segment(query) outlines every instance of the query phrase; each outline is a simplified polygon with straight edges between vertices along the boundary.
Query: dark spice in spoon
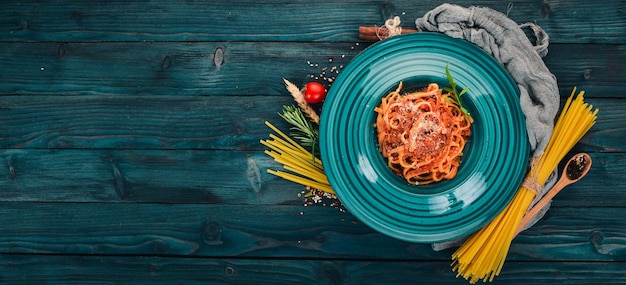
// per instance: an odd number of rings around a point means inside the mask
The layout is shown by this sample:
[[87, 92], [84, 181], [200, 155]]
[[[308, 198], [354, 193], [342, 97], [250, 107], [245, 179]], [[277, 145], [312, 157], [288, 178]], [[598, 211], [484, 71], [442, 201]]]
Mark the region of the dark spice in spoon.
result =
[[578, 179], [582, 174], [584, 170], [587, 163], [588, 163], [586, 158], [584, 155], [580, 155], [574, 160], [570, 163], [567, 166], [566, 174], [569, 179], [574, 180]]

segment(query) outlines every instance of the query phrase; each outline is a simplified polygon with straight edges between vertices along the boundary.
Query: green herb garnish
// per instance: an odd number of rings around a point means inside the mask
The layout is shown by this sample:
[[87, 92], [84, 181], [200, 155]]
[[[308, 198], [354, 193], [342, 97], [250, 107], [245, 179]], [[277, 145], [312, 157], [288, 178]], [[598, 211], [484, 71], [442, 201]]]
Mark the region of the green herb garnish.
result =
[[278, 115], [282, 118], [287, 122], [292, 125], [290, 135], [292, 137], [299, 140], [302, 145], [306, 147], [311, 147], [311, 152], [313, 156], [315, 156], [318, 143], [319, 132], [313, 125], [313, 123], [306, 118], [299, 107], [293, 106], [283, 106], [283, 113]]
[[473, 123], [473, 120], [467, 109], [462, 105], [461, 96], [465, 94], [469, 89], [469, 87], [466, 87], [459, 92], [456, 83], [453, 78], [449, 70], [449, 64], [447, 64], [445, 70], [447, 79], [450, 85], [450, 87], [443, 88], [443, 90], [448, 92], [454, 96], [452, 97], [446, 97], [447, 100], [457, 105], [461, 112]]

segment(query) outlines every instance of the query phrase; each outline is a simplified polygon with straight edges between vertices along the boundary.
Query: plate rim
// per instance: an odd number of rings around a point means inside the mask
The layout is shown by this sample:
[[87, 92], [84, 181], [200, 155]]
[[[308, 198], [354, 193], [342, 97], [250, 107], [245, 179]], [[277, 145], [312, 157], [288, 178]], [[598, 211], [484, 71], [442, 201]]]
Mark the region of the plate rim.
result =
[[[416, 42], [423, 42], [427, 39], [442, 41], [452, 41], [482, 55], [490, 58], [490, 65], [496, 64], [501, 68], [500, 73], [506, 78], [498, 78], [506, 81], [509, 86], [513, 88], [515, 94], [507, 97], [516, 97], [512, 100], [517, 102], [517, 106], [509, 106], [515, 108], [519, 118], [518, 123], [523, 125], [522, 137], [527, 138], [525, 120], [519, 102], [519, 90], [511, 77], [497, 61], [483, 50], [465, 40], [453, 38], [444, 34], [429, 32], [419, 32], [393, 37], [374, 44], [365, 49], [351, 61], [337, 77], [330, 91], [320, 116], [320, 149], [323, 162], [336, 157], [330, 157], [330, 148], [325, 145], [328, 140], [330, 126], [326, 104], [332, 103], [336, 95], [337, 86], [341, 86], [346, 80], [351, 79], [349, 72], [358, 70], [358, 65], [368, 64], [373, 64], [373, 60], [366, 58], [371, 54], [397, 43], [409, 45], [400, 51], [423, 46], [419, 44], [415, 45]], [[381, 233], [403, 240], [414, 242], [436, 242], [454, 239], [465, 235], [479, 228], [490, 220], [506, 206], [516, 192], [516, 188], [508, 191], [501, 201], [506, 200], [499, 205], [500, 210], [492, 212], [489, 218], [482, 218], [480, 222], [474, 221], [473, 225], [465, 227], [466, 231], [462, 233], [451, 233], [447, 232], [423, 234], [408, 234], [375, 219], [364, 216], [364, 211], [359, 209], [362, 205], [350, 202], [346, 203], [346, 208], [358, 219]], [[336, 173], [327, 173], [332, 187], [343, 183], [339, 181]], [[528, 139], [522, 148], [525, 168], [529, 154], [529, 144]], [[520, 173], [513, 184], [519, 185], [524, 175]], [[343, 186], [336, 190], [338, 197], [342, 201]], [[388, 53], [378, 54], [377, 60], [388, 55]], [[328, 166], [334, 163], [325, 164], [325, 169], [329, 169]], [[391, 48], [392, 53], [397, 51]], [[470, 213], [466, 216], [475, 216]], [[366, 192], [373, 189], [365, 189]]]

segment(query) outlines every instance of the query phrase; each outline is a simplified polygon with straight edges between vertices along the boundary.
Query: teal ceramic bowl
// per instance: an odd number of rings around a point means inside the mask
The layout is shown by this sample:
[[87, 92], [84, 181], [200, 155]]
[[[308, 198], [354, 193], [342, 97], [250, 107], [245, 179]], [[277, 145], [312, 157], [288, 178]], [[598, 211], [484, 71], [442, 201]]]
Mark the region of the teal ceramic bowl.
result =
[[[419, 32], [392, 37], [368, 47], [351, 61], [337, 78], [329, 92], [322, 111], [320, 126], [320, 150], [324, 168], [330, 183], [342, 203], [360, 221], [379, 232], [404, 241], [426, 243], [446, 241], [468, 235], [486, 224], [505, 208], [516, 192], [525, 174], [529, 155], [529, 148], [524, 115], [519, 104], [519, 90], [507, 71], [492, 57], [473, 44], [438, 33]], [[374, 124], [376, 115], [374, 109], [388, 92], [395, 90], [402, 80], [405, 92], [423, 87], [434, 81], [442, 87], [448, 86], [445, 71], [447, 63], [455, 80], [460, 88], [469, 87], [469, 91], [462, 98], [464, 106], [469, 110], [474, 120], [471, 137], [466, 145], [457, 176], [453, 179], [427, 185], [411, 185], [388, 168], [378, 148]]]

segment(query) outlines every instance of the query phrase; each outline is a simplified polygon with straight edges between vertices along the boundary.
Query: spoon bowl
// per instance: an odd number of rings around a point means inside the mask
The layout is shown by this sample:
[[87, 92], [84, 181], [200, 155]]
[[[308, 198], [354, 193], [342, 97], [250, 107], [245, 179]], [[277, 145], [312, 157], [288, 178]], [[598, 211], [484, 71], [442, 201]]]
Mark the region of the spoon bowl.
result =
[[563, 180], [569, 180], [569, 184], [576, 182], [586, 175], [591, 167], [592, 161], [590, 156], [586, 153], [580, 153], [573, 156], [568, 162], [565, 167], [563, 171]]

